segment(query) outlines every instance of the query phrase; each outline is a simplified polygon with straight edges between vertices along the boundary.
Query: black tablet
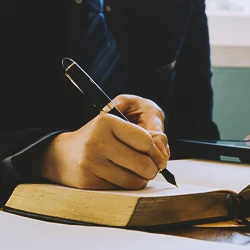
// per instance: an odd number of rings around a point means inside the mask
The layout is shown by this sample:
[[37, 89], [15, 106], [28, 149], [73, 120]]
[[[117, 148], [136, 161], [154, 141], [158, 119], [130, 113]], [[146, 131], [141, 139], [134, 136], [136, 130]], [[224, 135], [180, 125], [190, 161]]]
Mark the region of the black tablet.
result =
[[236, 157], [240, 159], [245, 162], [250, 162], [250, 140], [194, 140], [178, 139], [177, 141], [184, 145], [192, 147], [193, 151], [197, 148], [198, 151], [203, 150], [208, 151], [212, 153], [218, 154], [222, 156]]

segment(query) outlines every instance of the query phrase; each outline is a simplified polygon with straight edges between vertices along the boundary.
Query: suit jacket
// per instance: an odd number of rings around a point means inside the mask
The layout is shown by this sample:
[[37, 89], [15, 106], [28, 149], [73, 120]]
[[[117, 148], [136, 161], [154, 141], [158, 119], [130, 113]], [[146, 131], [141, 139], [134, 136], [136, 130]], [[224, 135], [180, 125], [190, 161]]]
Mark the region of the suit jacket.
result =
[[[83, 97], [66, 79], [61, 62], [62, 58], [66, 56], [70, 57], [76, 61], [88, 72], [91, 68], [85, 34], [88, 30], [89, 13], [103, 11], [102, 0], [86, 0], [78, 3], [73, 0], [62, 1], [52, 1], [48, 4], [43, 1], [27, 2], [1, 1], [0, 5], [1, 13], [1, 49], [0, 71], [1, 75], [0, 84], [0, 113], [1, 117], [0, 128], [0, 147], [1, 177], [0, 202], [4, 203], [17, 183], [28, 181], [41, 181], [36, 166], [36, 157], [49, 140], [62, 131], [78, 129], [97, 114], [96, 110]], [[164, 111], [166, 115], [166, 133], [170, 140], [172, 158], [187, 156], [192, 157], [205, 155], [197, 152], [179, 152], [174, 143], [175, 138], [204, 139], [218, 139], [219, 135], [218, 130], [212, 119], [213, 95], [211, 84], [212, 75], [210, 61], [210, 51], [207, 22], [204, 0], [185, 0], [181, 1], [169, 0], [118, 0], [112, 2], [112, 11], [107, 13], [106, 19], [113, 36], [116, 40], [120, 58], [119, 66], [102, 87], [112, 98], [121, 93], [137, 94], [155, 101]], [[99, 73], [92, 69], [90, 73], [94, 80]]]

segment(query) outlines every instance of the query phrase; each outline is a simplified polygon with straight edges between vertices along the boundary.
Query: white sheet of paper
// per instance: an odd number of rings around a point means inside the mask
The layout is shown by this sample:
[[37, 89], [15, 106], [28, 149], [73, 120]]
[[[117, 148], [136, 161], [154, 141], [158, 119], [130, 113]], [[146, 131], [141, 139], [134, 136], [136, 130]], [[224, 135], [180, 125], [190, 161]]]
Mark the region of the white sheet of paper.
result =
[[[187, 160], [175, 160], [169, 161], [167, 167], [175, 176], [177, 184], [185, 184], [203, 186], [222, 189], [235, 191], [237, 193], [250, 184], [250, 164], [236, 163], [213, 161], [202, 160], [192, 159]], [[156, 178], [156, 180], [165, 181], [162, 175], [159, 174]]]
[[[103, 193], [108, 192], [106, 193], [120, 195], [120, 194], [124, 195], [144, 197], [150, 197], [171, 196], [181, 195], [194, 194], [208, 192], [219, 190], [221, 190], [219, 188], [215, 188], [199, 186], [196, 186], [184, 184], [180, 184], [179, 183], [178, 188], [170, 184], [165, 181], [157, 181], [153, 180], [148, 183], [148, 184], [146, 188], [139, 190], [111, 190], [107, 191], [103, 190], [101, 191], [97, 191], [95, 190], [94, 192]], [[84, 191], [87, 192], [93, 192], [91, 189], [91, 191], [87, 190]], [[81, 192], [81, 190], [78, 191]]]
[[76, 250], [80, 249], [93, 250], [146, 250], [150, 250], [154, 249], [161, 250], [165, 249], [178, 250], [182, 249], [189, 250], [193, 250], [197, 249], [208, 250], [214, 249], [227, 250], [245, 249], [250, 248], [242, 246], [224, 243], [218, 243], [191, 239], [180, 237], [156, 234], [147, 233], [136, 231], [99, 227], [92, 227], [68, 225], [58, 224], [40, 221], [6, 213], [4, 212], [0, 212], [0, 243], [1, 249], [12, 250], [16, 249], [23, 250], [41, 250], [54, 249], [67, 250], [72, 249]]

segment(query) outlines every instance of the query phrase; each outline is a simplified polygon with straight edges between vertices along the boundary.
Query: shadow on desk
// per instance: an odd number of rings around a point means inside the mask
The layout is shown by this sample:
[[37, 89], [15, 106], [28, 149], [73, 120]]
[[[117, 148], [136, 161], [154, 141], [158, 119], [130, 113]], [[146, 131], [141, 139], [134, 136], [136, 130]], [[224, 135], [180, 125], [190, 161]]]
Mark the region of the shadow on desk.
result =
[[225, 229], [203, 228], [182, 228], [170, 229], [160, 233], [164, 234], [168, 234], [170, 235], [186, 237], [196, 239], [211, 241], [216, 242], [230, 243], [240, 245], [245, 245], [250, 246], [250, 227], [244, 228], [239, 228]]

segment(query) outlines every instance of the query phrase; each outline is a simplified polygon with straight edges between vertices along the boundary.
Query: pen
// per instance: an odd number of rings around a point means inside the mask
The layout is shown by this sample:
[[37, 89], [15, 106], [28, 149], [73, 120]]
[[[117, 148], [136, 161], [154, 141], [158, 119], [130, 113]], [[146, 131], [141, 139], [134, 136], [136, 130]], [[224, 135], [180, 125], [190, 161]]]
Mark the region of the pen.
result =
[[[127, 121], [128, 121], [126, 117], [118, 110], [115, 104], [94, 81], [76, 62], [69, 58], [65, 57], [62, 61], [62, 64], [65, 70], [65, 75], [75, 86], [81, 93], [87, 96], [91, 99], [92, 104], [101, 112], [109, 113], [117, 116]], [[174, 175], [165, 168], [159, 171], [169, 183], [178, 187], [176, 183]]]

